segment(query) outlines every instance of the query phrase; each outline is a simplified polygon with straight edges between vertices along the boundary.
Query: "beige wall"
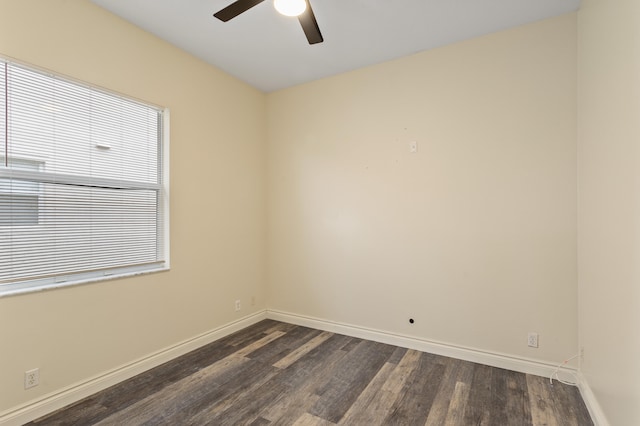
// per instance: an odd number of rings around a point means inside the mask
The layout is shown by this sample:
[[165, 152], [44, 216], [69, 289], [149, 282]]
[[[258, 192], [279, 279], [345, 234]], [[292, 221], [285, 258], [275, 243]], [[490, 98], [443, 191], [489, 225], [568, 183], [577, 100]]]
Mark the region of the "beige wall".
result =
[[[242, 316], [264, 308], [265, 246], [265, 95], [115, 17], [86, 1], [68, 0], [0, 0], [0, 54], [170, 108], [171, 114], [171, 271], [137, 278], [125, 279], [19, 296], [0, 298], [0, 412], [50, 392], [78, 382], [230, 322]], [[26, 392], [23, 388], [23, 372], [37, 366], [41, 369], [41, 385]], [[238, 314], [233, 309], [234, 299], [242, 299], [244, 307]], [[256, 297], [256, 306], [250, 307], [251, 295]]]
[[[575, 15], [568, 15], [446, 47], [267, 95], [255, 90], [82, 0], [0, 0], [0, 54], [171, 108], [172, 268], [170, 272], [0, 299], [0, 412], [106, 371], [269, 306], [273, 309], [552, 363], [577, 353], [576, 206], [576, 125], [578, 129], [580, 344], [585, 347], [584, 375], [613, 425], [640, 424], [640, 370], [638, 238], [640, 210], [638, 150], [640, 95], [639, 5], [635, 0], [583, 1], [577, 29]], [[23, 371], [39, 365], [42, 385], [26, 391], [22, 387]], [[526, 348], [526, 332], [540, 332], [540, 349]], [[576, 123], [576, 74], [579, 81], [578, 109], [580, 120]], [[241, 313], [233, 312], [233, 300], [244, 301]], [[418, 153], [407, 152], [411, 140], [418, 142]], [[576, 59], [576, 35], [580, 34], [580, 54]]]
[[580, 343], [584, 348], [582, 371], [610, 423], [617, 426], [640, 425], [640, 3], [636, 0], [583, 0], [579, 18], [579, 157], [579, 281]]
[[[576, 15], [570, 14], [273, 93], [268, 96], [268, 306], [277, 310], [489, 351], [551, 362], [560, 361], [577, 353], [576, 215]], [[526, 347], [528, 331], [540, 333], [540, 349]], [[408, 142], [418, 142], [418, 153], [409, 153]]]

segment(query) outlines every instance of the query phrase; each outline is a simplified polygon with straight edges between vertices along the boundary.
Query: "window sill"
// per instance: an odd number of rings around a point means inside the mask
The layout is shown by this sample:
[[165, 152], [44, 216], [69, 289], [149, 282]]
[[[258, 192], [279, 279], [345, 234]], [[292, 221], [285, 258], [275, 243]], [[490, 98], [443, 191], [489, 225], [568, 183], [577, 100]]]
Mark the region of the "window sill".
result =
[[86, 279], [56, 283], [45, 284], [31, 287], [8, 289], [3, 290], [0, 286], [0, 298], [46, 291], [57, 289], [83, 285], [106, 281], [152, 274], [169, 271], [170, 267], [163, 267], [157, 269], [124, 273]]

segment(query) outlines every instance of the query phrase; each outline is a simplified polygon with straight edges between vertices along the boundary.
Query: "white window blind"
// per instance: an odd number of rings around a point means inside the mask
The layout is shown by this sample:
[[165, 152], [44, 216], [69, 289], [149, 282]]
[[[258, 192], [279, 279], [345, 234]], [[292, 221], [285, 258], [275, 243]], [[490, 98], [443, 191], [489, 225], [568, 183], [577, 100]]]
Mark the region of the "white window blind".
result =
[[165, 259], [165, 194], [163, 182], [163, 112], [159, 108], [7, 61], [0, 62], [0, 292], [23, 288], [95, 278], [109, 275], [164, 268]]

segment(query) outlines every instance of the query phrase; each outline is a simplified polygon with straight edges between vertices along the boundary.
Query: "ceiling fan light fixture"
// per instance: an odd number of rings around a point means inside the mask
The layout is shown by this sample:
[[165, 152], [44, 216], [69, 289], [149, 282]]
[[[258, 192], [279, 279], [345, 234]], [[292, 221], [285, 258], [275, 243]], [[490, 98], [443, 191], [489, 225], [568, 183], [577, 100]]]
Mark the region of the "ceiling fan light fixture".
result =
[[307, 5], [305, 0], [274, 0], [274, 6], [277, 11], [283, 15], [293, 17], [298, 16], [305, 12]]

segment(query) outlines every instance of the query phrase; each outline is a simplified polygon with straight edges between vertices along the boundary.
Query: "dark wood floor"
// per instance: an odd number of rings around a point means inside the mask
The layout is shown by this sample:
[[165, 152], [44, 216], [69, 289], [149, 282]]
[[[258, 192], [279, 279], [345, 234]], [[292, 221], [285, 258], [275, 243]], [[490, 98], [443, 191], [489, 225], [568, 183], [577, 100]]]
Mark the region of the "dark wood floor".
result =
[[130, 379], [29, 424], [40, 425], [334, 425], [593, 425], [577, 388], [554, 382], [551, 387], [548, 379], [369, 341], [268, 320], [257, 324]]

